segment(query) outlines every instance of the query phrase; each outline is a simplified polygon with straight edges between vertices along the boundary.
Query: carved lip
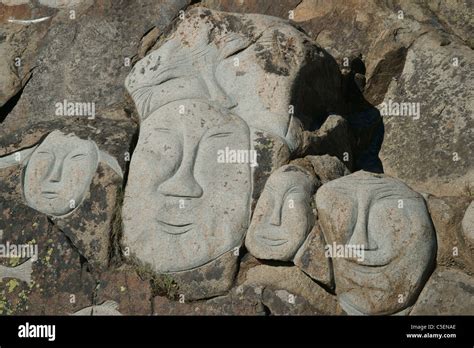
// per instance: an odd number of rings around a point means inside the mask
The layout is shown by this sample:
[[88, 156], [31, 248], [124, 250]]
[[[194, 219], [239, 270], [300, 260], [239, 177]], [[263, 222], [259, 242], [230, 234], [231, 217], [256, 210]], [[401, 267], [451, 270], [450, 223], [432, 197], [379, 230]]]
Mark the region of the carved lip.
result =
[[284, 244], [288, 242], [288, 240], [286, 239], [271, 238], [264, 236], [260, 236], [257, 238], [259, 238], [266, 244], [272, 246], [279, 246]]
[[44, 191], [40, 194], [43, 194], [41, 195], [48, 199], [53, 199], [57, 198], [59, 194], [57, 192], [51, 191]]
[[390, 262], [386, 262], [377, 264], [365, 262], [359, 262], [356, 260], [350, 259], [345, 260], [349, 262], [356, 272], [370, 274], [378, 273], [382, 272], [389, 266]]
[[177, 224], [168, 223], [160, 220], [156, 220], [161, 227], [162, 227], [164, 232], [173, 235], [180, 235], [186, 233], [192, 229], [194, 224], [193, 223]]

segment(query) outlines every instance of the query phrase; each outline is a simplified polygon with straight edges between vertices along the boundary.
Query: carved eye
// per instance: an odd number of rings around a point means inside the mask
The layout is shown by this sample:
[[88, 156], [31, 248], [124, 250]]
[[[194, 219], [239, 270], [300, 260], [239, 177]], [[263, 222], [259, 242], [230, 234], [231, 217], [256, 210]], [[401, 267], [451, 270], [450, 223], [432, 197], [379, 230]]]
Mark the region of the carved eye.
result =
[[71, 160], [76, 161], [78, 161], [84, 159], [86, 156], [86, 154], [80, 153], [81, 154], [77, 154], [71, 157]]
[[38, 151], [36, 154], [43, 158], [46, 158], [54, 156], [49, 152], [47, 151]]

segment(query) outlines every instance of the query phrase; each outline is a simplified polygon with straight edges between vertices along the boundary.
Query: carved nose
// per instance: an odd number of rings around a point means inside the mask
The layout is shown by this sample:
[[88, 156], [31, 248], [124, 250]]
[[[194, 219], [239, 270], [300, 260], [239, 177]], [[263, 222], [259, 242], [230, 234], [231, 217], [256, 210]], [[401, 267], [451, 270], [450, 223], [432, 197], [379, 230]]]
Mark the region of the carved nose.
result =
[[368, 232], [368, 209], [365, 207], [360, 207], [358, 213], [357, 220], [352, 236], [347, 244], [352, 245], [363, 246], [363, 250], [378, 250], [378, 244], [370, 238]]
[[276, 203], [274, 207], [271, 214], [269, 222], [272, 225], [276, 226], [280, 226], [281, 224], [281, 204]]
[[203, 194], [203, 190], [199, 184], [196, 181], [192, 173], [192, 165], [182, 165], [178, 170], [172, 177], [161, 184], [158, 188], [158, 192], [166, 196], [186, 197], [193, 198], [200, 198]]
[[63, 165], [62, 161], [55, 161], [51, 172], [48, 179], [49, 179], [50, 182], [54, 182], [56, 183], [61, 181], [63, 169]]

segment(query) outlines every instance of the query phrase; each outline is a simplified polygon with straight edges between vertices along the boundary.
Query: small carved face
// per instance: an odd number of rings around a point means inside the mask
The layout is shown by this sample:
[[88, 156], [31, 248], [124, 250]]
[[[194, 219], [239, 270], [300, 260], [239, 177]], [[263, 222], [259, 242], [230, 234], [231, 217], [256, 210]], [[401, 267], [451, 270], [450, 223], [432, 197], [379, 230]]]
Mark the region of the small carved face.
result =
[[140, 137], [132, 158], [123, 211], [124, 221], [124, 241], [141, 261], [151, 264], [158, 273], [188, 270], [205, 264], [241, 244], [248, 223], [251, 188], [250, 163], [219, 163], [217, 153], [227, 148], [233, 150], [250, 150], [249, 130], [246, 124], [238, 117], [219, 111], [205, 102], [194, 100], [186, 100], [167, 104], [156, 111], [145, 120], [141, 127]]
[[311, 204], [312, 195], [314, 191], [314, 184], [311, 176], [307, 174], [297, 167], [290, 165], [285, 165], [272, 174], [268, 180], [257, 204], [246, 239], [246, 245], [251, 254], [258, 258], [280, 260], [284, 261], [291, 260], [303, 242], [313, 225], [314, 219]]
[[59, 217], [69, 213], [80, 205], [89, 189], [93, 177], [98, 165], [99, 157], [96, 144], [89, 140], [83, 140], [73, 135], [66, 135], [59, 131], [54, 131], [46, 137], [33, 153], [26, 167], [23, 186], [25, 199], [32, 208], [49, 215]]
[[365, 172], [359, 172], [327, 183], [317, 191], [316, 202], [320, 222], [329, 245], [335, 245], [347, 251], [346, 256], [342, 252], [333, 258], [333, 262], [337, 293], [343, 307], [349, 314], [391, 314], [399, 311], [412, 304], [423, 284], [436, 251], [436, 243], [433, 228], [423, 198], [404, 184], [394, 179]]

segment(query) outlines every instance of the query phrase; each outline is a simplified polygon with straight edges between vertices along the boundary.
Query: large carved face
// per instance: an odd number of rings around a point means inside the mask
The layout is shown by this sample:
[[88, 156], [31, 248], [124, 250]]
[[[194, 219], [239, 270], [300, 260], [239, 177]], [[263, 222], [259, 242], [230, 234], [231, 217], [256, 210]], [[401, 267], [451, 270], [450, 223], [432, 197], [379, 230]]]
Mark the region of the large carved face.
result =
[[312, 227], [314, 220], [311, 205], [312, 194], [314, 190], [313, 178], [298, 167], [291, 165], [286, 165], [279, 169], [270, 176], [258, 201], [246, 239], [246, 246], [251, 254], [258, 258], [288, 261], [292, 259]]
[[235, 247], [240, 245], [248, 225], [251, 188], [249, 163], [237, 163], [229, 157], [227, 163], [218, 160], [220, 152], [227, 150], [250, 150], [249, 130], [246, 124], [238, 117], [216, 110], [207, 103], [195, 100], [168, 103], [156, 111], [142, 123], [138, 144], [132, 158], [123, 211], [124, 219], [124, 239], [132, 254], [142, 261], [151, 265], [156, 272], [161, 273], [188, 270], [205, 264]]
[[330, 182], [322, 186], [317, 192], [316, 201], [319, 219], [329, 245], [363, 246], [363, 257], [351, 257], [350, 252], [344, 257], [333, 257], [336, 290], [342, 306], [349, 314], [392, 314], [412, 305], [425, 281], [436, 252], [436, 241], [432, 225], [422, 196], [413, 191], [401, 182], [391, 178], [364, 172], [359, 172]]
[[80, 205], [88, 191], [93, 177], [97, 169], [99, 158], [97, 147], [92, 141], [81, 139], [73, 135], [66, 135], [59, 131], [54, 131], [45, 138], [32, 154], [25, 171], [23, 187], [25, 198], [29, 206], [39, 211], [52, 216], [62, 216], [69, 213]]

